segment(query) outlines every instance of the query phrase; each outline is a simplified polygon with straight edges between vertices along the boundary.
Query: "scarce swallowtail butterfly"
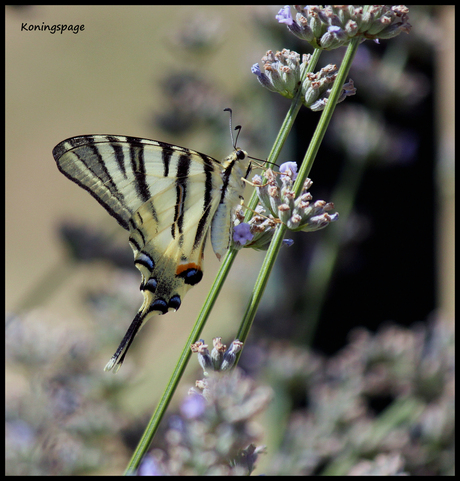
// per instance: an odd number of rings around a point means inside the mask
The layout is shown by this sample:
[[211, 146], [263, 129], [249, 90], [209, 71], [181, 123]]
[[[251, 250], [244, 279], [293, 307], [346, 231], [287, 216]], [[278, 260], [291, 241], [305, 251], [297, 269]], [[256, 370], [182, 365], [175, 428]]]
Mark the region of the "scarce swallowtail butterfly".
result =
[[139, 138], [113, 135], [86, 135], [65, 139], [54, 148], [53, 155], [59, 169], [64, 175], [91, 194], [129, 233], [129, 243], [134, 253], [134, 263], [142, 275], [141, 289], [144, 301], [115, 353], [104, 369], [116, 372], [122, 364], [127, 351], [138, 331], [151, 316], [177, 310], [181, 305], [184, 296], [189, 289], [201, 281], [203, 274], [203, 255], [208, 231], [211, 231], [211, 243], [218, 258], [224, 255], [229, 247], [233, 230], [233, 215], [244, 188], [244, 180], [249, 175], [251, 168], [247, 153], [238, 148], [221, 163], [209, 156], [186, 148], [158, 141]]

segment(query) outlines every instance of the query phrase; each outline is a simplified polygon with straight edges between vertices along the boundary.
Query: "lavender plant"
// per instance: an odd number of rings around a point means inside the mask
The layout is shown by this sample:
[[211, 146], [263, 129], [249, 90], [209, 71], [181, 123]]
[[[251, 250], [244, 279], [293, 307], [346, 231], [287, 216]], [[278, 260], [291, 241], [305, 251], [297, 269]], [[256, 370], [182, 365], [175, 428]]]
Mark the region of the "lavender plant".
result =
[[206, 344], [201, 340], [191, 346], [192, 351], [198, 354], [198, 359], [203, 371], [204, 378], [196, 381], [195, 387], [189, 390], [189, 394], [182, 402], [179, 413], [169, 418], [168, 427], [164, 437], [167, 444], [166, 448], [158, 446], [140, 467], [139, 474], [186, 475], [249, 475], [254, 469], [258, 454], [264, 451], [264, 447], [253, 444], [261, 437], [262, 429], [254, 420], [255, 416], [265, 409], [272, 397], [272, 391], [269, 387], [259, 386], [238, 368], [228, 371], [234, 365], [235, 355], [242, 347], [242, 342], [233, 341], [228, 349], [222, 343], [220, 337], [213, 340], [214, 347], [210, 353]]
[[[348, 71], [358, 44], [367, 39], [378, 41], [410, 30], [407, 7], [401, 6], [308, 6], [303, 8], [295, 6], [296, 14], [293, 19], [290, 7], [283, 7], [275, 18], [293, 34], [309, 43], [315, 50], [313, 54], [300, 54], [291, 50], [269, 51], [262, 57], [262, 69], [256, 64], [251, 69], [263, 87], [293, 101], [268, 158], [269, 162], [276, 162], [301, 106], [323, 114], [299, 172], [296, 163], [283, 164], [277, 173], [272, 169], [251, 180], [257, 189], [244, 215], [242, 210], [236, 213], [234, 243], [222, 266], [161, 401], [128, 467], [130, 474], [139, 468], [138, 474], [250, 474], [263, 447], [259, 445], [260, 429], [254, 427], [254, 416], [269, 407], [269, 401], [275, 394], [272, 390], [258, 386], [235, 367], [281, 244], [291, 244], [285, 231], [315, 231], [338, 219], [331, 202], [313, 200], [310, 190], [312, 183], [308, 175], [336, 104], [356, 92]], [[286, 383], [300, 378], [312, 393], [313, 411], [304, 410], [293, 417], [266, 473], [273, 474], [311, 474], [330, 462], [329, 473], [368, 474], [400, 474], [411, 470], [402, 458], [397, 438], [399, 431], [386, 432], [369, 451], [365, 441], [370, 439], [367, 430], [377, 430], [382, 427], [373, 422], [371, 409], [363, 404], [363, 396], [392, 384], [403, 392], [409, 378], [414, 391], [417, 377], [427, 386], [437, 385], [444, 394], [431, 403], [427, 392], [422, 406], [413, 398], [405, 405], [424, 415], [418, 425], [421, 437], [441, 446], [438, 452], [445, 458], [447, 449], [451, 411], [450, 377], [445, 377], [434, 361], [425, 358], [428, 342], [414, 342], [418, 332], [403, 333], [398, 331], [396, 337], [403, 345], [396, 354], [388, 335], [380, 333], [374, 338], [368, 333], [356, 335], [347, 351], [328, 362], [306, 351], [277, 345], [263, 346], [270, 376], [278, 375]], [[92, 415], [83, 420], [78, 414], [80, 384], [67, 386], [61, 372], [50, 372], [45, 369], [43, 375], [50, 388], [44, 397], [36, 396], [32, 401], [41, 406], [49, 418], [58, 416], [66, 430], [63, 439], [37, 453], [31, 440], [45, 435], [36, 419], [22, 419], [15, 413], [8, 413], [8, 437], [16, 442], [11, 461], [19, 475], [25, 458], [41, 455], [42, 463], [36, 474], [74, 472], [74, 457], [80, 453], [86, 464], [77, 467], [82, 471], [95, 469], [102, 457], [87, 440], [99, 435], [109, 447], [114, 432], [133, 422], [113, 407], [109, 419], [99, 416], [97, 406], [100, 394], [96, 391], [88, 410]], [[197, 339], [238, 250], [249, 248], [269, 250], [236, 338], [227, 350], [218, 338], [210, 354], [205, 344]], [[190, 344], [196, 351], [205, 374], [181, 405], [180, 412], [169, 419], [165, 434], [152, 452], [145, 455], [172, 396], [190, 355]], [[348, 49], [340, 68], [330, 65], [315, 71], [322, 49], [329, 50], [346, 45]], [[68, 349], [78, 359], [74, 370], [81, 375], [82, 365], [91, 366], [86, 341]], [[345, 464], [333, 463], [335, 457], [348, 442], [353, 442], [362, 440]], [[443, 362], [449, 366], [450, 341], [431, 344], [431, 352], [444, 353]], [[364, 387], [354, 390], [340, 384], [341, 376], [365, 380]], [[409, 466], [418, 468], [415, 441], [403, 455], [410, 458]], [[103, 389], [109, 392], [118, 390], [124, 378], [110, 379]], [[427, 369], [420, 371], [414, 368], [413, 351]], [[9, 350], [17, 362], [23, 362], [26, 353]], [[348, 432], [337, 439], [335, 435], [345, 424]], [[412, 434], [406, 422], [404, 434], [407, 440]], [[17, 411], [30, 400], [21, 398]], [[337, 376], [329, 383], [321, 381], [323, 373], [329, 379]], [[28, 355], [37, 347], [32, 338]], [[352, 424], [358, 420], [359, 424], [354, 432]], [[324, 423], [315, 422], [312, 416], [320, 418]], [[70, 458], [68, 470], [63, 467]], [[51, 342], [50, 349], [59, 344]], [[83, 356], [89, 364], [82, 364]]]
[[[389, 323], [374, 334], [363, 328], [352, 330], [347, 345], [333, 357], [327, 358], [308, 349], [277, 341], [261, 342], [247, 346], [253, 374], [270, 381], [271, 389], [254, 381], [238, 369], [220, 371], [223, 366], [230, 364], [241, 344], [233, 342], [227, 349], [217, 337], [211, 352], [202, 340], [192, 348], [200, 358], [203, 375], [182, 401], [178, 409], [169, 414], [138, 470], [138, 475], [189, 475], [193, 474], [246, 475], [263, 463], [261, 472], [272, 475], [454, 475], [454, 329], [451, 320], [434, 317], [409, 329]], [[46, 311], [36, 310], [18, 320], [8, 334], [7, 361], [26, 374], [41, 366], [30, 393], [18, 382], [15, 390], [7, 390], [6, 430], [6, 471], [8, 475], [52, 475], [93, 473], [106, 466], [115, 474], [127, 453], [119, 432], [125, 440], [131, 438], [130, 428], [136, 424], [132, 413], [115, 400], [131, 373], [123, 369], [118, 376], [106, 376], [101, 372], [97, 355], [102, 340], [74, 331], [54, 321]], [[293, 408], [286, 393], [295, 390], [294, 397], [305, 396], [308, 401], [306, 406]], [[288, 419], [279, 439], [267, 439], [267, 432], [279, 432], [280, 416]], [[46, 352], [54, 355], [45, 355], [36, 340], [46, 343]], [[263, 439], [270, 442], [268, 450], [259, 443]]]

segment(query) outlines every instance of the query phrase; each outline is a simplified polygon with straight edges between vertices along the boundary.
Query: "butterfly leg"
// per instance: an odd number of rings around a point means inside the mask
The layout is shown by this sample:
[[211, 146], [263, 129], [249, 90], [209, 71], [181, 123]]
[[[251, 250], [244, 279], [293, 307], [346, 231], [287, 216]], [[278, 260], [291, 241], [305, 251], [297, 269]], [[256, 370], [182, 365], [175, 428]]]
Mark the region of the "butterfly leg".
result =
[[249, 185], [253, 187], [259, 188], [267, 186], [269, 184], [268, 180], [266, 183], [262, 184], [260, 184], [254, 183], [244, 178], [242, 178], [242, 182], [243, 181]]

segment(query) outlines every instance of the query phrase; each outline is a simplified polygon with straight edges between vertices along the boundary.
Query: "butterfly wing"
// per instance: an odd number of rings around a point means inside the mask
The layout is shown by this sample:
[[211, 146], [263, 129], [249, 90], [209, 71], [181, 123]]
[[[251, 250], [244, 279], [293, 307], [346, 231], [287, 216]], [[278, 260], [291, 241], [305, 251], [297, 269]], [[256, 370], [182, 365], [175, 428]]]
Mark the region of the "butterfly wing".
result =
[[100, 135], [73, 137], [58, 144], [52, 152], [61, 172], [90, 193], [122, 226], [130, 232], [129, 241], [134, 253], [134, 261], [142, 276], [141, 289], [145, 299], [115, 354], [106, 366], [106, 370], [119, 368], [134, 337], [145, 322], [153, 315], [178, 309], [186, 292], [201, 280], [203, 252], [208, 230], [220, 201], [223, 182], [220, 173], [221, 165], [213, 158], [188, 149], [156, 141], [131, 137]]

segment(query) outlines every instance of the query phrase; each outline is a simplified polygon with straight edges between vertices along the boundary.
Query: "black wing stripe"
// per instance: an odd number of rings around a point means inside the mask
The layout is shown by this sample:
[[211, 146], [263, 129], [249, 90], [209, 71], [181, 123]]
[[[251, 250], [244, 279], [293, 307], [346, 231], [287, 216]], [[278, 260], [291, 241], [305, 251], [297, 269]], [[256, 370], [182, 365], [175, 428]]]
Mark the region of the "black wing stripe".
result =
[[190, 167], [191, 157], [189, 153], [180, 154], [177, 164], [176, 181], [176, 200], [174, 222], [171, 228], [172, 237], [175, 238], [176, 234], [175, 228], [176, 225], [180, 236], [179, 240], [179, 244], [182, 245], [183, 225], [185, 212], [185, 202], [187, 194], [187, 186]]
[[168, 177], [169, 175], [169, 171], [171, 158], [174, 151], [174, 150], [170, 144], [167, 144], [162, 142], [158, 142], [158, 144], [162, 149], [162, 158], [164, 169], [163, 175], [164, 177]]
[[196, 234], [193, 247], [196, 248], [200, 243], [204, 234], [205, 236], [207, 232], [205, 228], [209, 221], [209, 218], [211, 214], [212, 199], [213, 185], [214, 161], [215, 160], [203, 154], [199, 154], [203, 161], [203, 164], [205, 176], [205, 188], [203, 206], [203, 213], [198, 223]]
[[[125, 164], [125, 160], [122, 146], [118, 143], [113, 143], [112, 146], [113, 149], [115, 154], [115, 158], [120, 171], [121, 171], [125, 179], [126, 178], [127, 178], [126, 168]], [[112, 142], [116, 142], [116, 138], [110, 141]]]
[[[141, 246], [133, 236], [130, 236], [128, 240], [130, 244], [134, 246], [136, 250], [136, 251], [140, 251], [143, 246]], [[145, 244], [146, 243], [142, 244], [145, 245]]]
[[144, 147], [141, 145], [130, 144], [129, 150], [130, 154], [130, 158], [131, 166], [134, 176], [136, 180], [135, 185], [137, 194], [143, 203], [150, 199], [151, 195], [149, 187], [146, 180], [146, 176], [144, 154]]
[[227, 192], [228, 186], [232, 172], [236, 160], [232, 160], [226, 168], [222, 175], [223, 184], [221, 192], [221, 196], [220, 203], [224, 203], [226, 194]]

